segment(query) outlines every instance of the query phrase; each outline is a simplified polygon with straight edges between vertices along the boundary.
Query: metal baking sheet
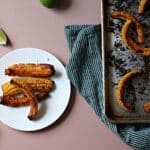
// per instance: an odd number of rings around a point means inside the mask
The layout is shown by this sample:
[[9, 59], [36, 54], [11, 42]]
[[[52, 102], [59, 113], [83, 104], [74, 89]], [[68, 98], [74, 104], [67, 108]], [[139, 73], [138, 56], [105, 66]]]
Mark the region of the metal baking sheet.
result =
[[[150, 113], [144, 112], [143, 107], [144, 103], [150, 102], [150, 57], [143, 57], [132, 52], [123, 44], [121, 36], [121, 29], [124, 22], [123, 20], [117, 19], [112, 18], [111, 15], [112, 11], [121, 10], [130, 12], [133, 15], [139, 20], [144, 27], [145, 41], [143, 45], [144, 46], [150, 47], [150, 11], [148, 10], [148, 6], [150, 9], [150, 3], [146, 8], [144, 14], [140, 15], [137, 12], [138, 5], [140, 1], [126, 0], [120, 0], [122, 1], [114, 0], [102, 0], [101, 10], [102, 16], [102, 50], [103, 70], [104, 104], [105, 109], [104, 112], [106, 116], [111, 122], [122, 123], [150, 123]], [[117, 102], [115, 93], [118, 82], [123, 75], [130, 71], [135, 69], [139, 69], [144, 72], [139, 76], [135, 76], [131, 81], [127, 83], [124, 94], [124, 99], [128, 101], [134, 108], [133, 112], [127, 112], [122, 109]], [[136, 39], [137, 35], [136, 35], [134, 27], [130, 31], [132, 37]]]

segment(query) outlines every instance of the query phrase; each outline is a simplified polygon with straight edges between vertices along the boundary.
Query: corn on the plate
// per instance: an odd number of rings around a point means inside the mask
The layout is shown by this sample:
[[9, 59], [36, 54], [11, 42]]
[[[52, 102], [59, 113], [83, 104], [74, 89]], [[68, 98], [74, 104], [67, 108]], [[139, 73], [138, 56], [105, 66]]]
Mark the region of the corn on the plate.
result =
[[[45, 91], [47, 92], [52, 90], [54, 86], [54, 81], [50, 80], [52, 79], [38, 78], [32, 77], [29, 77], [25, 78], [21, 78], [19, 79], [24, 81], [31, 86], [32, 89], [36, 91]], [[2, 87], [3, 95], [9, 95], [9, 96], [21, 93], [22, 92], [16, 85], [9, 83], [11, 82], [7, 82], [3, 84]]]
[[38, 102], [37, 98], [34, 93], [34, 92], [30, 86], [25, 81], [20, 79], [21, 78], [12, 78], [10, 82], [11, 83], [19, 87], [27, 97], [29, 101], [30, 105], [30, 110], [28, 114], [28, 119], [32, 120], [36, 118], [37, 117], [38, 109]]
[[24, 76], [33, 77], [48, 77], [52, 76], [55, 72], [54, 67], [52, 65], [48, 64], [36, 64], [30, 63], [22, 64], [24, 63], [20, 64], [22, 63], [18, 64], [14, 64], [10, 66], [6, 69], [5, 68], [5, 73], [6, 75], [15, 76], [22, 76], [26, 77]]

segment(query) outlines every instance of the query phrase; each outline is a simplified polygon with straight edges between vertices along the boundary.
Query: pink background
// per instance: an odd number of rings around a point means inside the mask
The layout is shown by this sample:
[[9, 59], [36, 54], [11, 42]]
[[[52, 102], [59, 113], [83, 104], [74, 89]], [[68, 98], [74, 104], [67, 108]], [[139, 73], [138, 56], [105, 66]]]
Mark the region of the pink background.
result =
[[[9, 52], [15, 49], [26, 47], [31, 47], [43, 49], [49, 51], [61, 60], [64, 64], [68, 64], [69, 54], [69, 50], [68, 50], [64, 33], [64, 26], [70, 24], [96, 24], [100, 23], [101, 14], [100, 13], [100, 0], [57, 0], [60, 1], [57, 8], [53, 9], [48, 9], [44, 7], [40, 4], [39, 0], [1, 0], [0, 9], [0, 27], [4, 29], [8, 36], [10, 40], [9, 46], [0, 46], [0, 57]], [[7, 126], [0, 122], [0, 150], [28, 150], [26, 149], [33, 150], [47, 150], [51, 149], [56, 150], [106, 150], [114, 149], [123, 150], [134, 150], [125, 144], [112, 133], [97, 117], [93, 111], [76, 90], [73, 89], [70, 103], [66, 111], [62, 117], [53, 125], [41, 131], [35, 132], [23, 132], [17, 131]]]

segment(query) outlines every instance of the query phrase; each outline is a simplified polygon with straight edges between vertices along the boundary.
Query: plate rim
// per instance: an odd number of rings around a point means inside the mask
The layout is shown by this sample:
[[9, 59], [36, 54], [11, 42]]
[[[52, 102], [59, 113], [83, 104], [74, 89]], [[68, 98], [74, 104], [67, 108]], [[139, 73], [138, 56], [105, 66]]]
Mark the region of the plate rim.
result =
[[[43, 125], [43, 127], [37, 128], [39, 127], [35, 127], [33, 130], [33, 128], [29, 129], [17, 128], [14, 126], [10, 125], [10, 123], [7, 123], [1, 120], [3, 119], [0, 119], [0, 121], [5, 125], [6, 125], [11, 128], [19, 131], [28, 131], [26, 132], [31, 131], [31, 132], [34, 131], [38, 131], [48, 127], [52, 125], [63, 115], [67, 108], [70, 101], [71, 93], [71, 83], [67, 75], [67, 72], [65, 72], [66, 75], [68, 80], [67, 81], [69, 92], [67, 93], [69, 93], [67, 97], [67, 101], [66, 99], [67, 102], [65, 106], [62, 110], [60, 114], [49, 124]], [[64, 70], [65, 70], [65, 66], [64, 65], [60, 60], [60, 59], [55, 56], [55, 55], [50, 52], [49, 51], [37, 48], [33, 48], [27, 47], [28, 48], [24, 48], [14, 49], [14, 50], [9, 52], [5, 54], [1, 57], [0, 58], [0, 62], [3, 61], [4, 58], [7, 57], [12, 54], [17, 52], [31, 49], [34, 50], [42, 52], [46, 54], [46, 53], [55, 59], [60, 63]]]

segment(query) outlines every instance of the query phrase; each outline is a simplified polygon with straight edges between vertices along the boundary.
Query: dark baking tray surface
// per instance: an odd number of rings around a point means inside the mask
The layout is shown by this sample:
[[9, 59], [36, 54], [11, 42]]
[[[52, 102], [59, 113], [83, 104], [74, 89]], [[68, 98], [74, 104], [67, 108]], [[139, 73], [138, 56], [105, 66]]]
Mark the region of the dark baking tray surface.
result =
[[[118, 10], [128, 11], [138, 19], [144, 27], [145, 41], [143, 45], [144, 46], [150, 47], [150, 11], [148, 10], [148, 6], [150, 9], [150, 4], [147, 6], [143, 15], [139, 15], [137, 12], [139, 1], [127, 0], [120, 0], [122, 1], [114, 0], [115, 1], [110, 0], [106, 1], [107, 0], [102, 0], [102, 9], [101, 7], [102, 15], [102, 50], [103, 70], [104, 102], [105, 109], [104, 112], [106, 116], [111, 122], [126, 123], [150, 123], [150, 113], [144, 112], [143, 108], [143, 104], [150, 101], [150, 57], [144, 57], [136, 54], [131, 51], [123, 44], [121, 36], [121, 29], [124, 21], [119, 19], [115, 19], [111, 17], [111, 12]], [[118, 82], [123, 75], [130, 71], [135, 69], [139, 69], [143, 71], [140, 76], [136, 76], [129, 81], [125, 89], [124, 96], [126, 100], [134, 106], [133, 112], [126, 112], [119, 106], [117, 102], [115, 93]], [[136, 35], [134, 27], [130, 31], [132, 37], [136, 39], [137, 35]]]

